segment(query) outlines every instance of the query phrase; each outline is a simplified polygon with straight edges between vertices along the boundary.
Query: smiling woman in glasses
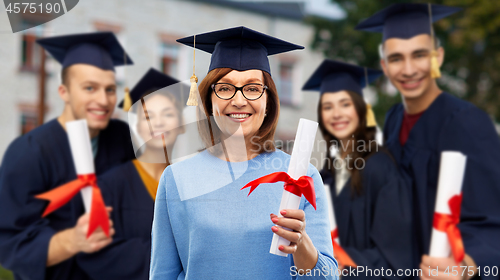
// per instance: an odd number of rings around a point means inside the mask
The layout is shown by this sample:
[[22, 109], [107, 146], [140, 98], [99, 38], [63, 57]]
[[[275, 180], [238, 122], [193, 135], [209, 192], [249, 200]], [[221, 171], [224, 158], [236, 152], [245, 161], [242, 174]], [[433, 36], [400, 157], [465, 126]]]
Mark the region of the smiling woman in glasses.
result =
[[[279, 116], [279, 102], [276, 87], [269, 73], [255, 69], [244, 71], [236, 71], [230, 68], [217, 68], [210, 72], [200, 84], [201, 99], [207, 114], [212, 117], [217, 125], [211, 128], [205, 125], [200, 126], [201, 133], [207, 145], [211, 146], [209, 137], [213, 136], [216, 143], [231, 136], [235, 139], [244, 139], [247, 153], [241, 154], [242, 158], [236, 158], [233, 153], [233, 159], [240, 161], [248, 160], [258, 155], [262, 152], [274, 150], [273, 139]], [[226, 157], [221, 152], [212, 149], [213, 153], [221, 157]]]
[[[239, 190], [251, 181], [274, 172], [287, 172], [290, 156], [276, 149], [273, 142], [279, 116], [279, 100], [276, 87], [271, 76], [268, 55], [304, 48], [243, 27], [239, 27], [202, 34], [178, 40], [182, 43], [212, 53], [211, 63], [208, 74], [199, 85], [199, 115], [205, 114], [207, 121], [198, 122], [199, 133], [206, 147], [204, 151], [190, 159], [175, 163], [165, 169], [158, 187], [152, 232], [152, 247], [150, 279], [297, 279], [306, 273], [308, 279], [336, 279], [337, 264], [333, 256], [328, 224], [328, 215], [324, 188], [318, 171], [310, 164], [307, 174], [314, 180], [317, 212], [307, 200], [302, 199], [298, 210], [285, 209], [280, 217], [274, 214], [279, 207], [283, 190], [283, 183], [270, 184], [247, 197], [248, 192]], [[274, 233], [290, 241], [290, 246], [280, 246], [279, 250], [289, 255], [285, 258], [268, 253]], [[288, 227], [290, 231], [277, 226]]]

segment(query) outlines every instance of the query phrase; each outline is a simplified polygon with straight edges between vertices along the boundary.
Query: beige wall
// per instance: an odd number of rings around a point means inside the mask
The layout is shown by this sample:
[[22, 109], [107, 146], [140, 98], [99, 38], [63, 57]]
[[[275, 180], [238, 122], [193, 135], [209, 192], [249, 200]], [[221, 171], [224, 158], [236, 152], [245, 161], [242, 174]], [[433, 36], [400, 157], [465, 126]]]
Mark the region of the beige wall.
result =
[[[125, 82], [131, 87], [149, 67], [159, 68], [160, 44], [162, 36], [180, 37], [213, 30], [244, 25], [248, 27], [306, 47], [304, 51], [296, 51], [281, 55], [272, 56], [270, 60], [274, 79], [279, 73], [279, 61], [284, 60], [294, 60], [294, 94], [295, 106], [282, 106], [280, 121], [277, 136], [293, 137], [300, 117], [316, 120], [316, 108], [319, 94], [312, 92], [301, 92], [300, 87], [322, 60], [322, 56], [311, 51], [309, 46], [313, 33], [313, 28], [297, 21], [263, 16], [254, 13], [196, 2], [186, 1], [172, 1], [150, 0], [146, 1], [126, 0], [83, 0], [69, 13], [46, 24], [43, 33], [54, 35], [96, 31], [96, 22], [120, 27], [119, 38], [136, 64], [125, 69]], [[36, 75], [32, 73], [23, 73], [19, 71], [21, 51], [21, 33], [12, 34], [6, 14], [2, 9], [0, 15], [0, 86], [2, 101], [0, 105], [0, 156], [2, 156], [11, 141], [19, 135], [20, 125], [18, 103], [36, 103], [38, 92]], [[53, 119], [62, 111], [63, 105], [57, 94], [57, 87], [60, 81], [59, 75], [60, 67], [57, 63], [48, 63], [52, 74], [47, 83], [47, 102], [50, 108], [45, 120]], [[191, 76], [192, 49], [182, 46], [179, 55], [180, 66], [176, 76], [180, 79], [187, 79]], [[197, 50], [196, 57], [196, 73], [200, 79], [204, 77], [208, 68], [210, 55]], [[120, 100], [123, 95], [123, 86], [119, 90]], [[125, 118], [126, 114], [118, 113], [118, 117]], [[318, 158], [320, 154], [316, 151], [313, 156]]]

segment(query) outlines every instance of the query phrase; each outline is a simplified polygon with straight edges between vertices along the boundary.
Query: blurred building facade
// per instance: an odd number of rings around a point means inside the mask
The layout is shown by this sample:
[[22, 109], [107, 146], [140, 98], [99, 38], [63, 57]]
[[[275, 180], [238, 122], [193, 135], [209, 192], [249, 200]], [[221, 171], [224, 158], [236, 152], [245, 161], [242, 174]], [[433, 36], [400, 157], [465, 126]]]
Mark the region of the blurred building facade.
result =
[[[305, 50], [291, 52], [270, 57], [272, 75], [278, 88], [281, 102], [281, 113], [276, 139], [286, 150], [290, 148], [289, 144], [294, 138], [299, 119], [304, 118], [316, 120], [317, 111], [318, 93], [301, 91], [301, 86], [323, 59], [321, 53], [312, 51], [309, 47], [314, 32], [313, 27], [303, 23], [304, 5], [298, 2], [255, 3], [220, 0], [194, 0], [190, 1], [162, 0], [137, 1], [133, 0], [81, 0], [76, 7], [68, 13], [45, 24], [19, 33], [12, 34], [6, 13], [0, 11], [0, 59], [2, 63], [0, 70], [0, 86], [3, 98], [0, 104], [0, 153], [2, 157], [10, 142], [20, 135], [34, 127], [37, 122], [39, 84], [38, 79], [41, 51], [34, 41], [39, 37], [98, 31], [114, 31], [135, 63], [132, 67], [117, 67], [118, 93], [118, 100], [122, 100], [124, 86], [132, 87], [149, 68], [153, 67], [181, 80], [188, 80], [192, 73], [193, 50], [174, 41], [182, 37], [214, 30], [239, 26], [245, 26], [282, 39], [305, 46]], [[60, 83], [60, 65], [48, 56], [46, 63], [46, 107], [45, 122], [57, 117], [62, 111], [64, 104], [58, 95], [57, 88]], [[196, 74], [201, 80], [206, 75], [210, 59], [210, 55], [201, 51], [196, 51]], [[315, 148], [313, 165], [320, 166], [319, 151]], [[126, 114], [116, 109], [115, 117], [126, 120]], [[27, 22], [37, 18], [25, 18]]]

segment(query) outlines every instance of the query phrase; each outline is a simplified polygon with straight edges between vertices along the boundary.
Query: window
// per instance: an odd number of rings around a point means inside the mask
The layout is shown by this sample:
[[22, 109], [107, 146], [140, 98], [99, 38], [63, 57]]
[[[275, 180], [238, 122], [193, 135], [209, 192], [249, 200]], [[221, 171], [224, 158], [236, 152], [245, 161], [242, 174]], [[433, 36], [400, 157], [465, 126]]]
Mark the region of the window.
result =
[[38, 118], [36, 113], [26, 112], [22, 112], [21, 115], [21, 135], [23, 135], [27, 133], [33, 129], [37, 127], [38, 123]]
[[302, 69], [303, 67], [301, 61], [298, 57], [294, 56], [286, 55], [278, 55], [278, 59], [276, 64], [277, 68], [275, 71], [277, 70], [278, 74], [275, 80], [276, 85], [281, 104], [287, 106], [296, 108], [299, 107], [302, 101], [301, 81], [303, 80], [302, 73]]
[[[21, 71], [30, 71], [34, 72], [38, 71], [40, 66], [42, 54], [42, 48], [35, 41], [43, 36], [43, 25], [39, 25], [35, 27], [21, 33], [21, 38], [22, 42], [21, 47]], [[33, 20], [29, 20], [23, 17], [22, 22], [23, 26], [32, 26], [36, 24]]]
[[280, 101], [283, 104], [293, 105], [293, 69], [294, 68], [292, 63], [280, 63], [279, 70], [279, 89], [278, 89]]
[[165, 42], [161, 42], [161, 48], [160, 52], [161, 56], [160, 64], [160, 68], [163, 73], [176, 77], [178, 73], [178, 61], [179, 51], [179, 47], [180, 46]]
[[177, 34], [169, 32], [159, 32], [159, 46], [157, 54], [158, 64], [159, 69], [164, 73], [178, 79], [182, 79], [186, 78], [185, 74], [189, 74], [188, 79], [192, 73], [192, 64], [187, 60], [193, 56], [188, 55], [188, 48], [182, 48], [180, 44], [176, 42], [177, 39], [184, 37], [182, 34]]
[[[18, 109], [20, 113], [20, 134], [23, 135], [27, 133], [38, 126], [38, 114], [39, 104], [38, 104], [34, 102], [32, 103], [22, 103], [18, 104]], [[48, 112], [48, 107], [46, 104], [45, 109], [45, 116]]]

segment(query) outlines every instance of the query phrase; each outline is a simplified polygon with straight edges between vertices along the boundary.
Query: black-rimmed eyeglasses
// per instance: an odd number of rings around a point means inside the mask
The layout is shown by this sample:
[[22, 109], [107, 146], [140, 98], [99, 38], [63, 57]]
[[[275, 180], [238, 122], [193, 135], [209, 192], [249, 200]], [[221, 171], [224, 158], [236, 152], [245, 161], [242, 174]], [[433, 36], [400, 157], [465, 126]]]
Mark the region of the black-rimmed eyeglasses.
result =
[[268, 87], [262, 84], [254, 83], [247, 84], [241, 87], [237, 87], [231, 84], [227, 83], [217, 83], [211, 85], [212, 89], [215, 93], [218, 98], [225, 100], [231, 99], [235, 96], [237, 91], [241, 91], [244, 97], [248, 100], [256, 100], [260, 98]]

